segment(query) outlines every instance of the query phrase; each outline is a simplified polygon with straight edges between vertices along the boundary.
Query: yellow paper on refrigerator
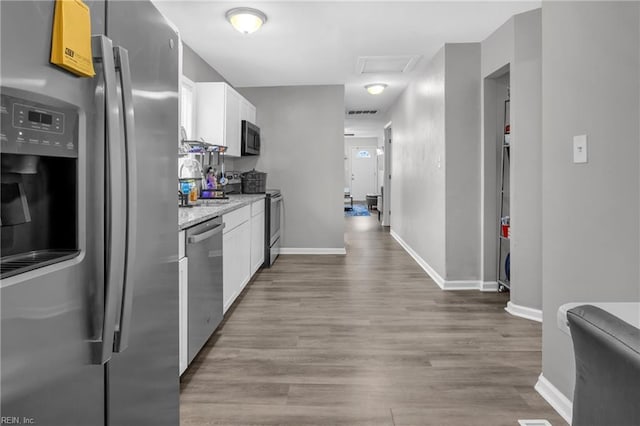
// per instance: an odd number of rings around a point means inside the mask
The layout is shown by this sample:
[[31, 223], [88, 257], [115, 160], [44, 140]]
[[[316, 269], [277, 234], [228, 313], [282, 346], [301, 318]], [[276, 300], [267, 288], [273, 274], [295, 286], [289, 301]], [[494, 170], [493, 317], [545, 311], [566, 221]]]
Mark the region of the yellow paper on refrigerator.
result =
[[93, 77], [95, 73], [93, 66], [91, 43], [91, 30], [90, 9], [80, 0], [56, 0], [52, 35], [51, 62], [77, 75], [84, 77]]

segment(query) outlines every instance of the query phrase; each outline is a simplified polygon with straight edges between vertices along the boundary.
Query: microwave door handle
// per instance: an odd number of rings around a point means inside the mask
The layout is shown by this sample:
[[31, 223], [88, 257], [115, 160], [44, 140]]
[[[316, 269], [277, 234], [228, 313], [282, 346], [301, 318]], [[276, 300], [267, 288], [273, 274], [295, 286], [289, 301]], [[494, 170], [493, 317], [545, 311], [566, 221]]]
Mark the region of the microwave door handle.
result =
[[116, 325], [114, 347], [114, 352], [118, 353], [123, 351], [127, 348], [130, 334], [134, 288], [135, 283], [133, 273], [135, 261], [136, 243], [137, 196], [136, 148], [135, 129], [135, 116], [133, 102], [133, 94], [130, 65], [128, 51], [120, 46], [116, 46], [114, 50], [116, 69], [119, 70], [122, 100], [125, 142], [126, 192], [126, 232], [125, 269], [120, 307], [119, 323]]
[[123, 278], [123, 260], [118, 257], [124, 251], [124, 224], [122, 220], [124, 209], [122, 193], [123, 187], [122, 174], [122, 154], [119, 127], [119, 105], [116, 84], [116, 75], [112, 44], [110, 39], [102, 35], [94, 35], [92, 39], [92, 50], [94, 54], [94, 62], [102, 65], [104, 77], [105, 120], [106, 134], [106, 161], [105, 174], [106, 178], [105, 211], [105, 257], [104, 280], [104, 300], [103, 307], [101, 337], [93, 342], [93, 363], [98, 364], [104, 364], [110, 359], [112, 354], [120, 284]]

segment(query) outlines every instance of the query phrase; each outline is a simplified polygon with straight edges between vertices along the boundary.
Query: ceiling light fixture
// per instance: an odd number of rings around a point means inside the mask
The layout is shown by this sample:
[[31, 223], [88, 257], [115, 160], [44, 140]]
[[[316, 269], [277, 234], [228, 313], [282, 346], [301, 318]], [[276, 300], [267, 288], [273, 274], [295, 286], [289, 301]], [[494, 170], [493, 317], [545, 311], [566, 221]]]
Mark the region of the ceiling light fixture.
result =
[[267, 20], [267, 16], [261, 11], [256, 9], [244, 7], [230, 9], [226, 14], [226, 18], [236, 30], [247, 35], [258, 30]]
[[375, 95], [381, 94], [385, 89], [388, 85], [381, 83], [376, 83], [372, 84], [369, 84], [365, 86], [365, 88], [370, 94]]

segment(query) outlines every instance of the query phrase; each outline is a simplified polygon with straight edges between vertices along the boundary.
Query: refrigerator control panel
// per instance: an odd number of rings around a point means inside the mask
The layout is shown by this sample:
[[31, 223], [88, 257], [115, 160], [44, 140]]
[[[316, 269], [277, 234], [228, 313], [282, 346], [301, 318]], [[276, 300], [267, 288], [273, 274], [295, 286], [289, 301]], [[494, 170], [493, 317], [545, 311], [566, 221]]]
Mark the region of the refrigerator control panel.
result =
[[60, 134], [64, 134], [64, 113], [22, 104], [16, 102], [13, 105], [13, 113], [12, 115], [14, 128], [22, 129], [35, 130], [47, 133]]
[[78, 117], [77, 112], [73, 109], [49, 105], [8, 95], [2, 93], [1, 98], [0, 111], [2, 126], [0, 137], [2, 152], [8, 153], [38, 155], [62, 157], [78, 157], [78, 146], [76, 133]]

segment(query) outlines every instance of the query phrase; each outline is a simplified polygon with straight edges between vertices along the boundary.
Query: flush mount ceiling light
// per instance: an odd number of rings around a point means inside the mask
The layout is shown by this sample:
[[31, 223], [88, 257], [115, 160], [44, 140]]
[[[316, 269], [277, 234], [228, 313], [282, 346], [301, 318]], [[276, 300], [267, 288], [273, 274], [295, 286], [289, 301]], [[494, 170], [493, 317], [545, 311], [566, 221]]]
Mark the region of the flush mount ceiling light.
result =
[[256, 9], [244, 7], [230, 9], [226, 14], [226, 18], [236, 30], [247, 35], [258, 30], [267, 20], [266, 15], [261, 11]]
[[376, 83], [372, 84], [369, 84], [365, 86], [365, 88], [370, 94], [375, 95], [381, 94], [385, 89], [388, 85], [381, 83]]

